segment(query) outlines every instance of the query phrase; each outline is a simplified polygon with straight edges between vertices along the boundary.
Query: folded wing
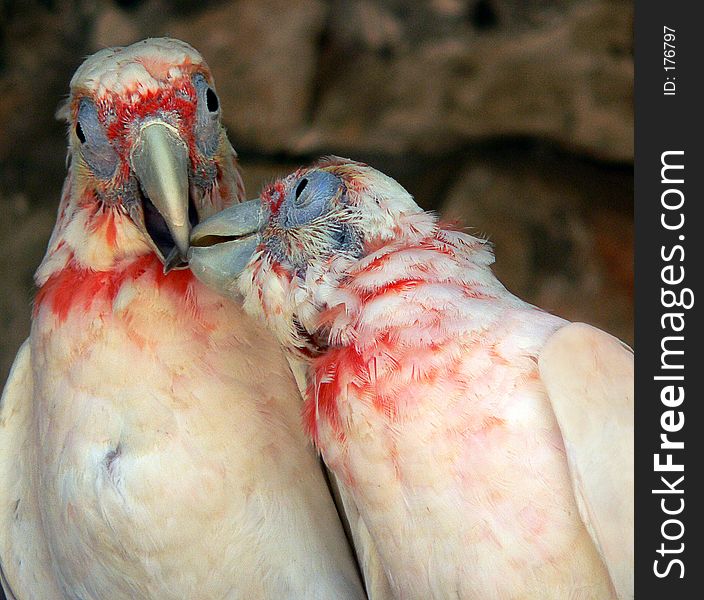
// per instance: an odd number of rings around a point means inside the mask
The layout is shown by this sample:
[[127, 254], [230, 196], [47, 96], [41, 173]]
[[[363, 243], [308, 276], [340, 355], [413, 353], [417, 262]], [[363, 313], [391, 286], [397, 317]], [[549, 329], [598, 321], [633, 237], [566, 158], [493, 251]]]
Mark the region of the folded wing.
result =
[[16, 357], [0, 401], [0, 580], [8, 600], [22, 600], [26, 598], [51, 599], [62, 597], [53, 572], [41, 525], [39, 509], [35, 496], [31, 492], [34, 488], [30, 483], [37, 473], [31, 453], [30, 428], [33, 390], [30, 347], [28, 339], [21, 347]]
[[593, 327], [575, 322], [559, 330], [548, 340], [539, 358], [540, 374], [546, 388], [563, 437], [574, 491], [582, 518], [604, 560], [619, 598], [633, 598], [634, 478], [633, 452], [634, 434], [634, 359], [632, 350], [617, 339]]

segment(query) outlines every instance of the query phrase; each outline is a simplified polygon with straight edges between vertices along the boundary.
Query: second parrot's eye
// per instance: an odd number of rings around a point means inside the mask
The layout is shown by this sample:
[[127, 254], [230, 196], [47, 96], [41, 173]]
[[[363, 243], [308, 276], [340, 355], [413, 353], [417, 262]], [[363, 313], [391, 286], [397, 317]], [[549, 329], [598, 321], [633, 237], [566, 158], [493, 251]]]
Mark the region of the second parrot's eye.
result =
[[75, 127], [75, 134], [81, 145], [80, 150], [82, 156], [87, 165], [98, 178], [110, 178], [114, 173], [119, 160], [118, 154], [108, 138], [105, 127], [100, 121], [96, 105], [88, 98], [83, 98], [80, 103], [77, 115], [77, 121]]
[[296, 188], [295, 195], [296, 200], [300, 199], [301, 194], [304, 190], [307, 185], [308, 181], [306, 178], [301, 179], [301, 180]]
[[320, 171], [312, 171], [297, 181], [292, 182], [280, 212], [280, 224], [285, 228], [298, 227], [309, 223], [321, 216], [329, 207], [331, 199], [338, 193], [342, 182], [338, 177], [328, 172]]

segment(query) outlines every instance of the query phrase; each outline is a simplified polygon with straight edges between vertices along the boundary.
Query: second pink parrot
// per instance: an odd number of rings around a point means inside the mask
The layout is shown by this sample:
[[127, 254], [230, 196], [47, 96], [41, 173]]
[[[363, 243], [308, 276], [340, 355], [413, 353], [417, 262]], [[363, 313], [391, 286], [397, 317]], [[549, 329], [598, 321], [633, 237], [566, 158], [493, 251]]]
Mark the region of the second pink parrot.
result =
[[327, 464], [351, 496], [379, 552], [384, 569], [397, 598], [556, 599], [632, 598], [633, 492], [633, 357], [629, 349], [609, 335], [586, 325], [570, 324], [515, 297], [491, 274], [493, 254], [487, 242], [441, 225], [435, 215], [423, 211], [396, 181], [365, 165], [332, 157], [267, 186], [258, 199], [226, 210], [194, 228], [189, 264], [199, 278], [223, 292], [243, 298], [245, 310], [262, 318], [284, 347], [303, 364], [308, 388], [304, 411], [305, 425]]

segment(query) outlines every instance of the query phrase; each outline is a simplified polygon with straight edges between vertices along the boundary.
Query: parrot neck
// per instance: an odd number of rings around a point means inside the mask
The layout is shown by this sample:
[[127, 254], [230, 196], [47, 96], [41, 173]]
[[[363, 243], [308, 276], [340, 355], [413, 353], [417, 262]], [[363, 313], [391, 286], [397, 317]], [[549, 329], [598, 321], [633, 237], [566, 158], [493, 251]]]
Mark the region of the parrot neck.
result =
[[437, 229], [429, 236], [411, 243], [403, 239], [385, 245], [348, 268], [337, 285], [319, 289], [318, 301], [326, 308], [317, 317], [318, 331], [327, 332], [328, 348], [310, 363], [307, 400], [304, 410], [306, 426], [313, 439], [317, 441], [318, 421], [324, 418], [340, 436], [344, 430], [339, 414], [339, 403], [351, 386], [374, 403], [386, 414], [395, 414], [397, 409], [394, 391], [436, 375], [451, 355], [459, 339], [480, 340], [502, 319], [508, 308], [530, 308], [506, 290], [490, 271], [493, 255], [487, 242], [459, 232]]
[[[56, 223], [43, 260], [35, 274], [35, 281], [38, 287], [42, 286], [53, 276], [68, 267], [96, 271], [124, 271], [125, 265], [152, 255], [153, 251], [144, 234], [134, 223], [127, 211], [125, 195], [130, 192], [122, 185], [111, 191], [97, 188], [94, 181], [72, 163], [64, 184]], [[198, 209], [201, 220], [244, 198], [244, 187], [237, 165], [234, 151], [227, 145], [213, 163], [216, 171], [214, 184], [208, 186], [203, 175], [196, 173], [193, 177], [195, 184], [205, 190], [198, 196]]]
[[457, 231], [435, 228], [430, 234], [422, 238], [395, 240], [382, 246], [340, 272], [336, 286], [326, 285], [318, 289], [316, 304], [325, 308], [316, 318], [317, 331], [327, 331], [330, 347], [352, 344], [359, 348], [373, 346], [386, 337], [417, 345], [437, 344], [454, 335], [456, 324], [462, 323], [469, 328], [484, 329], [486, 319], [490, 321], [497, 300], [522, 303], [510, 294], [489, 269], [495, 258], [487, 241]]
[[172, 271], [164, 276], [162, 263], [155, 254], [150, 254], [123, 261], [110, 270], [98, 271], [87, 268], [72, 260], [61, 269], [50, 275], [38, 290], [34, 304], [34, 318], [42, 321], [44, 316], [51, 317], [54, 324], [61, 325], [74, 313], [84, 316], [88, 314], [106, 315], [112, 313], [120, 302], [121, 293], [137, 281], [141, 283], [140, 289], [152, 289], [156, 295], [186, 302], [193, 300], [193, 287], [197, 282], [189, 270]]
[[65, 269], [80, 269], [105, 272], [120, 269], [122, 263], [150, 255], [153, 251], [120, 202], [101, 199], [101, 193], [75, 174], [72, 165], [64, 184], [57, 220], [44, 257], [35, 274], [35, 283], [41, 288], [48, 280]]

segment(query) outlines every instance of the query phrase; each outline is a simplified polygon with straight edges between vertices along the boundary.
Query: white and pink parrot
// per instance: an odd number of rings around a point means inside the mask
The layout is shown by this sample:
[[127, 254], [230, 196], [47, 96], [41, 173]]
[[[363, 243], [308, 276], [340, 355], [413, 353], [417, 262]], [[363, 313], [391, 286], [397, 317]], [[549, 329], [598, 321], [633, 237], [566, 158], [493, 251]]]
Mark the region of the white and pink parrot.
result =
[[265, 187], [259, 199], [231, 207], [193, 230], [189, 264], [198, 277], [221, 292], [242, 298], [247, 311], [262, 318], [284, 347], [304, 365], [307, 387], [304, 409], [305, 427], [363, 519], [397, 599], [603, 599], [633, 597], [633, 355], [623, 343], [588, 325], [567, 323], [509, 294], [491, 272], [492, 252], [486, 241], [442, 226], [435, 215], [421, 210], [397, 182], [366, 165], [332, 157]]
[[123, 48], [104, 49], [86, 60], [73, 77], [65, 116], [69, 125], [69, 167], [53, 235], [35, 278], [38, 288], [30, 337], [19, 351], [0, 403], [0, 580], [10, 600], [321, 599], [365, 597], [355, 563], [315, 453], [300, 427], [300, 395], [283, 353], [273, 338], [235, 304], [200, 284], [188, 270], [171, 270], [187, 252], [191, 226], [242, 197], [243, 191], [233, 152], [222, 127], [219, 103], [207, 65], [193, 47], [173, 39], [151, 39]]

